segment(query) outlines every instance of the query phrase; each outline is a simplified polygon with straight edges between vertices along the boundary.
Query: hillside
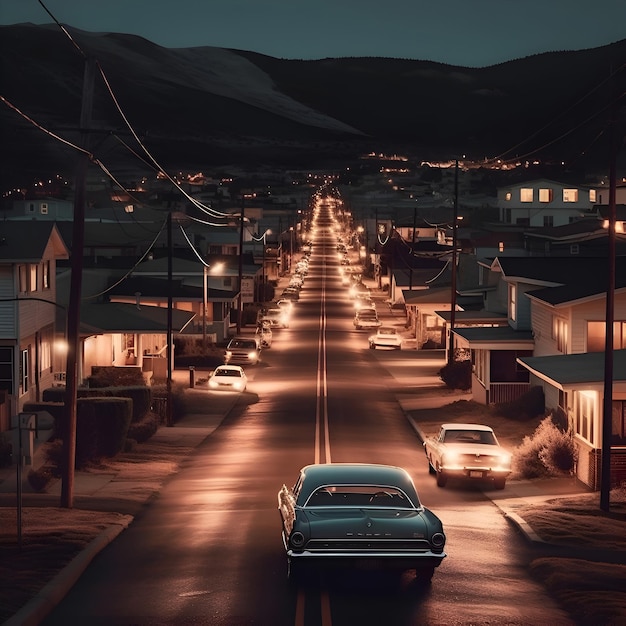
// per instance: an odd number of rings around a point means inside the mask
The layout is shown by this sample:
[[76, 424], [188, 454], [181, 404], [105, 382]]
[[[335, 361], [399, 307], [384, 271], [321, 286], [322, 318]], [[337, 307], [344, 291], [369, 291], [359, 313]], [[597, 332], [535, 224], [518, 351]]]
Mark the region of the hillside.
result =
[[[605, 159], [606, 143], [592, 141], [606, 124], [612, 83], [607, 80], [612, 68], [619, 67], [626, 55], [626, 41], [591, 50], [542, 54], [485, 68], [464, 68], [423, 61], [376, 58], [352, 58], [305, 61], [277, 59], [250, 52], [210, 47], [166, 49], [134, 35], [69, 30], [82, 51], [96, 58], [129, 121], [166, 168], [200, 167], [237, 162], [254, 163], [316, 164], [368, 150], [407, 149], [428, 159], [463, 154], [475, 157], [524, 155], [544, 146], [541, 156], [568, 159]], [[43, 126], [72, 141], [77, 141], [84, 68], [83, 58], [59, 27], [24, 24], [0, 27], [0, 53], [3, 97]], [[0, 109], [0, 129], [3, 139], [2, 178], [73, 167], [75, 152], [31, 126], [5, 104]], [[120, 142], [135, 144], [97, 71], [92, 126], [99, 131], [93, 137], [94, 152], [113, 169], [131, 167], [137, 161]]]

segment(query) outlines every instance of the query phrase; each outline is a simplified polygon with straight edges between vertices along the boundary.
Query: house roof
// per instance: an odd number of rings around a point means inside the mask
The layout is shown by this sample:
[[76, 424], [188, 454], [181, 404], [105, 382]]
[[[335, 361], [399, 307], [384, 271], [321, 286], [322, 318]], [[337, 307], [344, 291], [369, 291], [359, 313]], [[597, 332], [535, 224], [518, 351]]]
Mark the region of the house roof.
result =
[[[168, 277], [159, 277], [147, 276], [145, 277], [129, 277], [107, 292], [111, 298], [119, 297], [148, 298], [152, 300], [159, 299], [164, 300], [168, 299]], [[172, 297], [176, 300], [203, 300], [204, 294], [202, 283], [202, 278], [200, 275], [198, 286], [179, 279], [172, 280]], [[218, 289], [211, 287], [207, 290], [207, 299], [211, 301], [223, 301], [230, 302], [237, 296], [238, 291]]]
[[[556, 355], [537, 357], [522, 357], [517, 360], [532, 373], [544, 380], [554, 383], [558, 386], [595, 383], [604, 382], [604, 366], [605, 352], [590, 352], [577, 354]], [[626, 350], [614, 350], [613, 355], [613, 381], [626, 381]]]
[[496, 350], [501, 349], [515, 350], [532, 350], [534, 346], [534, 339], [531, 331], [518, 331], [508, 325], [504, 326], [492, 327], [456, 327], [451, 331], [459, 337], [464, 339], [470, 345], [472, 349], [478, 349], [483, 348]]
[[[90, 327], [104, 333], [116, 332], [121, 333], [163, 333], [168, 331], [168, 308], [148, 306], [125, 303], [108, 302], [106, 303], [88, 304], [81, 306], [81, 321]], [[195, 316], [194, 312], [172, 309], [172, 329], [176, 332], [181, 332], [191, 321]]]
[[60, 258], [68, 258], [69, 254], [54, 222], [32, 220], [27, 223], [18, 221], [3, 221], [0, 225], [0, 263], [39, 263], [43, 259], [47, 246], [51, 240], [54, 247], [56, 256]]
[[[489, 324], [508, 325], [508, 320], [507, 315], [480, 309], [479, 311], [455, 311], [455, 324], [459, 323], [474, 324]], [[436, 315], [449, 323], [451, 319], [451, 310], [443, 310], [441, 311], [434, 311]]]

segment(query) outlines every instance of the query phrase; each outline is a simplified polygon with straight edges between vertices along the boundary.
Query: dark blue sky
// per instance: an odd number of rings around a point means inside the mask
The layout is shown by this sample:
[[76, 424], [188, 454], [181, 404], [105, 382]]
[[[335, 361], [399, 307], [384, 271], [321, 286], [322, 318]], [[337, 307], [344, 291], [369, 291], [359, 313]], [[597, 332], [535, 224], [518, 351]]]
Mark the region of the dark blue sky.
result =
[[[42, 0], [43, 4], [59, 22], [88, 31], [133, 33], [166, 47], [214, 46], [254, 51], [280, 58], [315, 59], [330, 57], [373, 56], [428, 60], [463, 66], [479, 67], [549, 51], [593, 48], [626, 38], [626, 0], [251, 0]], [[38, 0], [0, 0], [0, 25], [27, 22], [45, 24], [53, 21]]]

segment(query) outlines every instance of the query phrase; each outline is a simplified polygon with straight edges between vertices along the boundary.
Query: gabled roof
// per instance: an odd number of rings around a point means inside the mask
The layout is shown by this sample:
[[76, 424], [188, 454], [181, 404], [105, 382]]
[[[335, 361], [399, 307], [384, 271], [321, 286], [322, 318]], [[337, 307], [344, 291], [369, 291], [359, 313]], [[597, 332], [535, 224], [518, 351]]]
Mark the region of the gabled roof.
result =
[[607, 257], [517, 257], [497, 256], [491, 264], [492, 270], [502, 272], [504, 278], [508, 280], [516, 280], [530, 284], [535, 283], [539, 286], [556, 286], [587, 279], [596, 280], [605, 273], [608, 266]]
[[[587, 353], [518, 358], [518, 361], [532, 373], [542, 379], [554, 383], [558, 386], [595, 383], [604, 382], [604, 352]], [[626, 382], [626, 350], [614, 350], [613, 355], [613, 381]]]
[[472, 349], [478, 349], [483, 348], [491, 350], [505, 349], [510, 350], [532, 350], [534, 346], [534, 339], [531, 331], [518, 331], [507, 325], [506, 326], [490, 327], [455, 327], [452, 332], [465, 340], [470, 344]]
[[[168, 309], [163, 307], [146, 306], [142, 305], [138, 307], [134, 304], [109, 302], [107, 303], [89, 304], [81, 306], [81, 321], [90, 327], [104, 333], [165, 333], [168, 329]], [[191, 321], [195, 316], [194, 312], [172, 309], [172, 329], [176, 332], [181, 332]]]
[[47, 247], [50, 241], [54, 247], [55, 253], [58, 258], [68, 258], [69, 254], [54, 222], [32, 220], [28, 222], [12, 221], [3, 221], [0, 225], [0, 263], [38, 263], [42, 261]]

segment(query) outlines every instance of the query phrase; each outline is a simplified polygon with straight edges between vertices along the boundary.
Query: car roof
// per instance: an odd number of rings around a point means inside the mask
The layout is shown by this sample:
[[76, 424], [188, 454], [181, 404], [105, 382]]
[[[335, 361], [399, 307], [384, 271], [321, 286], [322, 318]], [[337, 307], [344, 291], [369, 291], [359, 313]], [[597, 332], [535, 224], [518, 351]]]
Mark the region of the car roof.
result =
[[215, 369], [215, 371], [220, 370], [235, 370], [243, 372], [244, 371], [242, 367], [237, 365], [224, 364], [222, 365], [218, 365]]
[[419, 506], [419, 498], [412, 479], [406, 470], [397, 466], [359, 463], [330, 463], [310, 465], [303, 467], [300, 474], [301, 482], [301, 490], [297, 500], [303, 502], [319, 487], [325, 485], [356, 485], [360, 484], [375, 485], [396, 486], [406, 493], [415, 506]]
[[453, 430], [470, 430], [489, 431], [493, 431], [493, 429], [486, 425], [471, 423], [445, 423], [440, 427], [443, 428]]

